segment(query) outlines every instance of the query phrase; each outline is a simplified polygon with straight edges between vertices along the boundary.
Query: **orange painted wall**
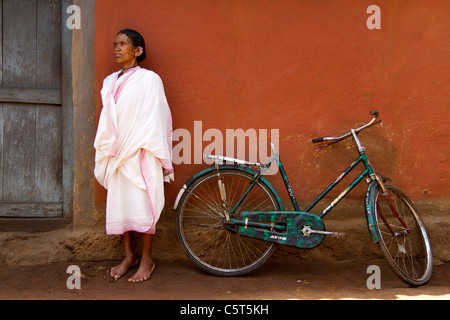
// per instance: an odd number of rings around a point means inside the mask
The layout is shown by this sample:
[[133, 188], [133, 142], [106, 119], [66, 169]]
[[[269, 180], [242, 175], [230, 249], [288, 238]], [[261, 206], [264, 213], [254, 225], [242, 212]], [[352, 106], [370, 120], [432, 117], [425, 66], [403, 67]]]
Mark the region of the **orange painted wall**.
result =
[[[325, 1], [303, 0], [169, 0], [96, 0], [95, 88], [97, 114], [101, 109], [99, 91], [104, 77], [118, 69], [113, 56], [113, 42], [117, 31], [124, 28], [134, 28], [144, 35], [147, 46], [147, 60], [141, 65], [157, 72], [163, 80], [174, 121], [174, 129], [185, 128], [193, 133], [194, 121], [202, 121], [203, 131], [215, 127], [225, 133], [225, 129], [280, 129], [280, 154], [300, 204], [310, 201], [357, 156], [347, 142], [316, 152], [317, 145], [310, 143], [311, 139], [320, 136], [341, 134], [353, 126], [369, 120], [369, 110], [378, 109], [385, 126], [371, 128], [360, 136], [379, 175], [389, 176], [415, 200], [440, 200], [449, 198], [450, 186], [445, 180], [449, 173], [450, 83], [450, 2], [445, 0], [383, 0], [329, 0]], [[205, 165], [175, 165], [176, 181], [166, 186], [167, 204], [172, 204], [179, 189], [189, 177]], [[374, 4], [381, 8], [381, 30], [370, 30], [366, 27], [367, 7]], [[98, 203], [104, 203], [104, 191], [98, 186]], [[282, 187], [280, 179], [273, 178], [274, 185]], [[362, 186], [353, 196], [361, 196]], [[210, 142], [203, 142], [203, 148]]]

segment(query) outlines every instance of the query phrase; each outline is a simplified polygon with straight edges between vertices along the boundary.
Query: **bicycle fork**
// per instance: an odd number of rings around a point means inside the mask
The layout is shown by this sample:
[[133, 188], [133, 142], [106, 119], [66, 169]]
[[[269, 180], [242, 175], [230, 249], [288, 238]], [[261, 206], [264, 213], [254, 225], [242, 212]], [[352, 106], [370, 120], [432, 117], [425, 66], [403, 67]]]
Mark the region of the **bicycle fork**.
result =
[[390, 225], [382, 213], [382, 212], [381, 208], [377, 200], [376, 207], [377, 205], [377, 210], [381, 219], [389, 231], [393, 236], [397, 238], [410, 232], [410, 230], [393, 205], [390, 198], [387, 190], [384, 185], [383, 181], [377, 175], [376, 177], [376, 181], [377, 181], [388, 204], [388, 205], [398, 220], [405, 229], [404, 230], [400, 232], [396, 232], [392, 229]]

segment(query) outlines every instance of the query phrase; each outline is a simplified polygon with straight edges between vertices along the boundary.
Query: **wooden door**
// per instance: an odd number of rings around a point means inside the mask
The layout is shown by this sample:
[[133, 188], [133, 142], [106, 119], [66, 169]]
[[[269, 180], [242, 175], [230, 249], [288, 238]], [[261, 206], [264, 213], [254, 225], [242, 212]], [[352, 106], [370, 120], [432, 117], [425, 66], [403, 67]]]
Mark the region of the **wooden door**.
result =
[[61, 71], [61, 0], [0, 0], [0, 41], [2, 50], [0, 52], [0, 217], [62, 217], [63, 199], [62, 168], [62, 142]]

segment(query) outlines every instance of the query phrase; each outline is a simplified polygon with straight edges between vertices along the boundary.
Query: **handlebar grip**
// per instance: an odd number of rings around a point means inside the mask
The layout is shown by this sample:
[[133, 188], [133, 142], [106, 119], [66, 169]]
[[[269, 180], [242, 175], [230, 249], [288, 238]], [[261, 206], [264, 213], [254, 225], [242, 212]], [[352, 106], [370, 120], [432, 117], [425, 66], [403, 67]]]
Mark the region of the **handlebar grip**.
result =
[[370, 114], [375, 116], [378, 117], [379, 113], [379, 112], [375, 110], [371, 110], [373, 111], [370, 111]]
[[324, 140], [324, 138], [316, 138], [312, 140], [313, 143], [317, 143], [325, 141]]

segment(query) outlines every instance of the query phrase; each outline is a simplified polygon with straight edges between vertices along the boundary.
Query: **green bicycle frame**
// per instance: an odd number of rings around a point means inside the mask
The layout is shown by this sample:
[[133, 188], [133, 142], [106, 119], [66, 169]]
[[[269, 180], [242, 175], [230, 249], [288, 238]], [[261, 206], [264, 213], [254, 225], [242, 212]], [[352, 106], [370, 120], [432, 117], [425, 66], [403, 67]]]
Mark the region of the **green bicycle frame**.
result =
[[[313, 208], [332, 190], [336, 187], [338, 183], [348, 175], [358, 164], [363, 163], [365, 170], [333, 201], [327, 206], [319, 216], [321, 219], [333, 208], [367, 176], [374, 176], [374, 172], [365, 153], [361, 153], [359, 157], [332, 183], [308, 206], [304, 211], [300, 210], [299, 206], [281, 161], [279, 157], [277, 157], [277, 161], [281, 175], [295, 212], [308, 212]], [[249, 188], [229, 213], [233, 214], [244, 200], [255, 184], [258, 179], [262, 176], [262, 172], [269, 167], [273, 160], [271, 160], [261, 171], [256, 174]]]
[[343, 179], [359, 164], [363, 162], [365, 169], [352, 183], [323, 210], [319, 217], [322, 218], [333, 208], [351, 191], [367, 176], [374, 176], [374, 172], [365, 153], [362, 153], [345, 171], [314, 200], [304, 211], [308, 212], [320, 201]]

